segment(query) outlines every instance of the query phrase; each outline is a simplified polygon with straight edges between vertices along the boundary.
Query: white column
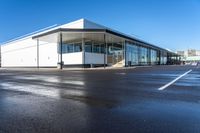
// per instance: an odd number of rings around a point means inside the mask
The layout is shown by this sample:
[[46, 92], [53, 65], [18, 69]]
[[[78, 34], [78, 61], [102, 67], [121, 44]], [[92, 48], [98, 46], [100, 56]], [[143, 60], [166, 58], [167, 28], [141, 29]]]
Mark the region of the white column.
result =
[[86, 39], [82, 38], [82, 64], [84, 68], [85, 66], [85, 40]]

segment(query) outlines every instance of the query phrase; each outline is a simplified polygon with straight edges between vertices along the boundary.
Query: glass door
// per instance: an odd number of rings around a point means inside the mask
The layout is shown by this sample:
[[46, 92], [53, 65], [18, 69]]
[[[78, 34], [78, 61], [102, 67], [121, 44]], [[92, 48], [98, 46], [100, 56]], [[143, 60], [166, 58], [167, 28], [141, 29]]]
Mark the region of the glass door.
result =
[[120, 43], [113, 43], [113, 48], [112, 46], [113, 54], [113, 65], [118, 65], [119, 66], [123, 64], [122, 60], [123, 62], [123, 53], [122, 44]]

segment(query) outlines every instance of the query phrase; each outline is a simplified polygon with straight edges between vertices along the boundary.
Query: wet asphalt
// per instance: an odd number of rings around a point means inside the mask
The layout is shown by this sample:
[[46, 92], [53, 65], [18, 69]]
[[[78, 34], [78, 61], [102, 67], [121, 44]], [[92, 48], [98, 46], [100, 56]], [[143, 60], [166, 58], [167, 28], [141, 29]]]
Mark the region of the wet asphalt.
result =
[[[192, 66], [154, 66], [152, 67], [141, 67], [133, 69], [117, 70], [66, 71], [52, 70], [14, 70], [0, 69], [0, 133], [134, 133], [200, 133], [200, 67]], [[192, 71], [162, 91], [157, 89], [170, 82], [182, 74], [192, 69]]]

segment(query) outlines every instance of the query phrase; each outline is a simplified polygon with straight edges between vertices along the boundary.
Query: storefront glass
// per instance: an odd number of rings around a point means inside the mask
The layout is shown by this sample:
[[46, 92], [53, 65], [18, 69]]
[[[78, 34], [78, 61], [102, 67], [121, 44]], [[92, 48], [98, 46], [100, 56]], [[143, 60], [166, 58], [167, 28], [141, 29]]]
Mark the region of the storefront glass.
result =
[[126, 64], [127, 66], [138, 65], [139, 61], [138, 60], [138, 46], [132, 43], [127, 43], [126, 46]]

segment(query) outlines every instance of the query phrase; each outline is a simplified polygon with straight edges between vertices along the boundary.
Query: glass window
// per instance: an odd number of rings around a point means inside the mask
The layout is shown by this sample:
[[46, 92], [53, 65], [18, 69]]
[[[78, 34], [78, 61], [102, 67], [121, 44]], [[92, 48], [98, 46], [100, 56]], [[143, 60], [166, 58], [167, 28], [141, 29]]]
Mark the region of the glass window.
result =
[[112, 43], [107, 43], [107, 53], [108, 55], [112, 55], [113, 51], [112, 50]]
[[[62, 52], [63, 54], [67, 53], [80, 52], [82, 51], [82, 43], [78, 42], [80, 43], [63, 43], [62, 48]], [[58, 53], [60, 53], [60, 45], [58, 48]]]
[[74, 52], [81, 52], [82, 50], [82, 43], [75, 43], [74, 46]]
[[157, 64], [157, 51], [152, 49], [150, 50], [151, 54], [150, 52], [151, 58], [151, 64]]
[[104, 44], [102, 44], [100, 45], [101, 49], [100, 53], [104, 53], [105, 49], [105, 48]]
[[[73, 44], [68, 44], [66, 45], [67, 44], [62, 45], [66, 47], [67, 48], [63, 49], [63, 53], [73, 53], [74, 49]], [[65, 51], [64, 52], [64, 50], [65, 50]]]
[[[138, 61], [139, 63], [138, 58], [138, 46], [132, 43], [127, 43], [126, 48], [126, 64], [129, 65], [138, 65]], [[129, 64], [130, 63], [132, 64]]]
[[93, 44], [93, 53], [101, 53], [101, 45], [97, 44]]
[[144, 47], [140, 47], [140, 64], [143, 65], [149, 64], [148, 63], [148, 53], [147, 48]]
[[93, 41], [87, 41], [89, 42], [85, 42], [85, 52], [99, 53], [104, 53], [104, 45], [101, 43]]
[[92, 52], [92, 42], [85, 42], [85, 52]]
[[[90, 41], [86, 41], [85, 44], [85, 52], [101, 53], [104, 53], [104, 45], [105, 44], [96, 42]], [[73, 42], [71, 43], [63, 43], [62, 47], [62, 51], [63, 55], [64, 53], [68, 53], [81, 52], [82, 50], [82, 43], [80, 42]], [[60, 53], [60, 45], [58, 48], [58, 53]]]
[[160, 60], [161, 64], [167, 64], [167, 53], [165, 52], [161, 52], [161, 62]]

